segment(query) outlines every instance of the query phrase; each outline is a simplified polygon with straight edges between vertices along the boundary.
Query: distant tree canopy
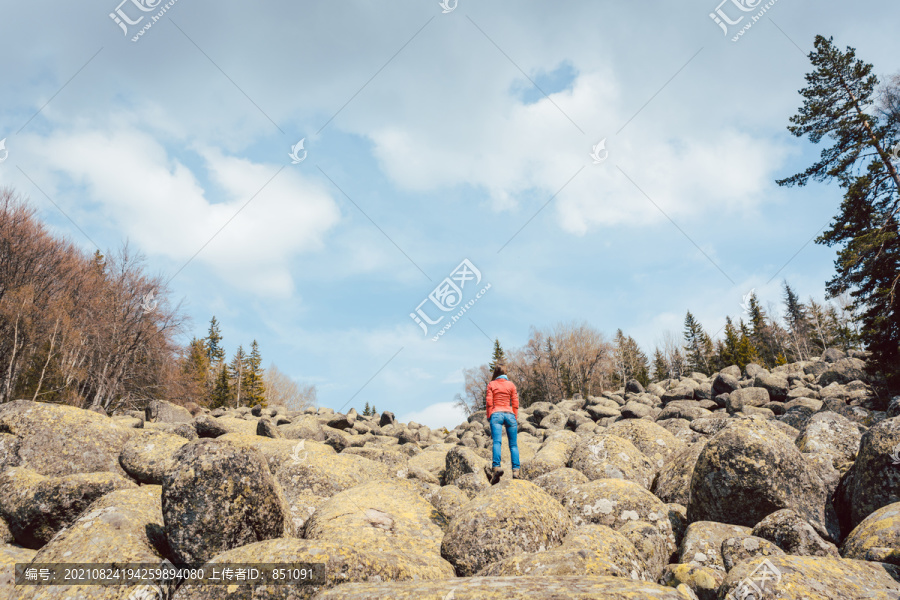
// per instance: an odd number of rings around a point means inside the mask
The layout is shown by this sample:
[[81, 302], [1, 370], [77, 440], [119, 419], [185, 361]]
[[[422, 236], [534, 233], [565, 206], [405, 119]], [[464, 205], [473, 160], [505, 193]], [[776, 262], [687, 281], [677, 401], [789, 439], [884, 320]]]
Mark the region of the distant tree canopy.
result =
[[263, 370], [260, 347], [254, 339], [247, 354], [241, 345], [227, 364], [220, 324], [213, 316], [207, 335], [180, 346], [174, 339], [184, 333], [186, 321], [178, 306], [172, 306], [163, 278], [146, 275], [141, 255], [134, 255], [126, 245], [116, 252], [88, 254], [49, 233], [26, 201], [9, 190], [0, 188], [0, 403], [21, 399], [63, 403], [84, 408], [98, 407], [110, 412], [117, 409], [142, 408], [151, 399], [164, 399], [183, 404], [190, 400], [206, 407], [249, 405], [272, 403], [298, 409], [316, 404], [315, 386], [300, 387], [272, 366]]

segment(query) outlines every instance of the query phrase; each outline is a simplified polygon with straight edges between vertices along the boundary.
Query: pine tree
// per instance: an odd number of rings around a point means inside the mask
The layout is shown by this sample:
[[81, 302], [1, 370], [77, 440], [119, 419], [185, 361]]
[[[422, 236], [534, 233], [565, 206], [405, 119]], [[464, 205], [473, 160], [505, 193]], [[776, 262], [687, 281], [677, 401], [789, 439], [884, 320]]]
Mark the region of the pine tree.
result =
[[792, 358], [796, 361], [808, 360], [810, 356], [810, 326], [806, 312], [806, 308], [786, 281], [783, 282], [785, 310], [785, 321], [789, 338], [793, 347]]
[[738, 365], [742, 369], [744, 368], [738, 364], [738, 357], [741, 338], [730, 317], [726, 317], [725, 334], [725, 339], [720, 348], [719, 358], [721, 369], [732, 365]]
[[710, 358], [713, 351], [712, 342], [700, 323], [694, 317], [688, 310], [685, 319], [684, 340], [685, 338], [686, 368], [692, 371], [710, 373]]
[[378, 415], [377, 410], [373, 403], [370, 414], [371, 416], [375, 416], [377, 413]]
[[265, 391], [263, 381], [264, 369], [261, 368], [261, 356], [257, 341], [253, 340], [251, 344], [251, 351], [247, 363], [245, 374], [245, 394], [248, 405], [252, 406], [258, 403], [263, 406], [266, 406]]
[[366, 402], [362, 413], [363, 416], [370, 416], [372, 413], [368, 402]]
[[212, 408], [226, 407], [230, 406], [232, 399], [228, 370], [223, 363], [220, 368], [213, 387], [212, 391], [210, 404]]
[[222, 337], [217, 319], [213, 316], [210, 322], [208, 334], [205, 340], [205, 344], [207, 351], [207, 357], [210, 365], [216, 366], [225, 359], [225, 352], [222, 346]]
[[872, 111], [878, 78], [872, 73], [874, 66], [855, 58], [855, 49], [848, 47], [844, 53], [834, 45], [832, 39], [816, 36], [815, 51], [808, 56], [815, 70], [806, 75], [807, 87], [799, 91], [805, 100], [797, 114], [791, 117], [790, 133], [798, 137], [807, 136], [815, 144], [827, 137], [833, 144], [822, 150], [820, 160], [802, 172], [777, 182], [782, 186], [806, 185], [809, 179], [816, 181], [835, 180], [845, 191], [843, 202], [829, 229], [816, 239], [816, 243], [839, 247], [835, 274], [825, 287], [831, 298], [848, 291], [860, 316], [862, 340], [872, 353], [868, 368], [884, 373], [890, 387], [900, 387], [900, 298], [896, 288], [900, 272], [900, 234], [896, 212], [900, 206], [900, 175], [891, 160], [890, 149], [898, 140], [900, 117], [895, 111]]
[[208, 382], [209, 366], [206, 347], [204, 341], [195, 337], [193, 338], [184, 352], [181, 367], [190, 388], [189, 394], [194, 400], [206, 402], [208, 395]]
[[500, 344], [499, 339], [495, 339], [493, 350], [492, 359], [489, 365], [489, 367], [492, 372], [498, 364], [506, 364], [506, 357], [504, 352]]
[[232, 394], [234, 397], [235, 406], [241, 406], [244, 398], [245, 383], [247, 379], [247, 358], [241, 344], [239, 345], [229, 367], [229, 372], [232, 390]]
[[657, 347], [654, 352], [653, 365], [653, 377], [654, 381], [658, 382], [668, 378], [669, 376], [669, 367], [661, 350]]

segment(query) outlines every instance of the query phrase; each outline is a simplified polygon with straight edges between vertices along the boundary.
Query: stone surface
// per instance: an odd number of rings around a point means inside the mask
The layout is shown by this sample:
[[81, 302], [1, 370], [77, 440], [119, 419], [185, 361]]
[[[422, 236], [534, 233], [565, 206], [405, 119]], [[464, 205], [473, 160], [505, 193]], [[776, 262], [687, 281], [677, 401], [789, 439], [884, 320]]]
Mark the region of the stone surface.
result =
[[826, 556], [839, 557], [836, 547], [820, 537], [812, 526], [793, 510], [784, 509], [772, 513], [759, 522], [753, 529], [753, 535], [771, 541], [788, 554], [804, 556]]
[[688, 517], [690, 521], [714, 521], [752, 527], [770, 513], [783, 508], [793, 508], [820, 533], [831, 538], [838, 532], [827, 533], [824, 507], [826, 494], [824, 484], [790, 439], [768, 423], [748, 419], [736, 423], [726, 428], [709, 440], [699, 456], [693, 473]]
[[120, 465], [129, 476], [143, 484], [161, 485], [165, 474], [171, 471], [174, 465], [174, 457], [177, 451], [188, 442], [184, 437], [149, 429], [139, 432], [126, 442], [119, 459]]
[[36, 550], [41, 548], [58, 532], [73, 523], [95, 500], [114, 490], [136, 488], [135, 484], [118, 474], [106, 472], [94, 473], [82, 473], [61, 477], [45, 477], [27, 468], [13, 467], [0, 474], [0, 514], [19, 545]]
[[626, 439], [605, 433], [600, 433], [581, 440], [572, 454], [569, 466], [584, 473], [589, 480], [616, 478], [634, 482], [649, 490], [655, 471], [648, 458]]
[[203, 562], [226, 550], [266, 539], [290, 536], [293, 532], [290, 510], [282, 490], [270, 472], [261, 453], [218, 438], [201, 440], [184, 445], [175, 455], [174, 466], [164, 479], [161, 505], [166, 527], [167, 538], [173, 554], [180, 562]]
[[454, 565], [459, 576], [471, 576], [489, 564], [517, 554], [551, 549], [560, 545], [573, 526], [572, 518], [560, 503], [533, 483], [523, 480], [510, 480], [495, 485], [460, 508], [441, 544], [441, 554]]

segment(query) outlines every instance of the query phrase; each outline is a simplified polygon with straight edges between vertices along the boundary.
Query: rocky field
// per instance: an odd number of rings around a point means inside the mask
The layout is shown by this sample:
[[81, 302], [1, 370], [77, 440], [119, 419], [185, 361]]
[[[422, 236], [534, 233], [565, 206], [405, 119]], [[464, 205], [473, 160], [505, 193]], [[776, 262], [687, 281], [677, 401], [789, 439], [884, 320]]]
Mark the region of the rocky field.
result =
[[900, 599], [900, 398], [876, 397], [864, 374], [864, 353], [828, 350], [820, 359], [766, 370], [754, 364], [642, 386], [634, 380], [621, 390], [530, 406], [519, 413], [519, 441], [523, 480], [513, 480], [504, 439], [504, 479], [490, 487], [482, 468], [490, 462], [490, 435], [483, 411], [449, 432], [397, 421], [389, 411], [373, 417], [324, 409], [290, 412], [278, 407], [210, 411], [156, 402], [143, 413], [109, 416], [70, 407], [19, 400], [0, 406], [0, 598], [69, 600], [145, 598], [138, 586], [14, 586], [14, 563], [325, 563], [325, 583], [305, 586], [187, 585], [163, 590], [170, 599], [458, 600], [547, 598], [562, 599]]

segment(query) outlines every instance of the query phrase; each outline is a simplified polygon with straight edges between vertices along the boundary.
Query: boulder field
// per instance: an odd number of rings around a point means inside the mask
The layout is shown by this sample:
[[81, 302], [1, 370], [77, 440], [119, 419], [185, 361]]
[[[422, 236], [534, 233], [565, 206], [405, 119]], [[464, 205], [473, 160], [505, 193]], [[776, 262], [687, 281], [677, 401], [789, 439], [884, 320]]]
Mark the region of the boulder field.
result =
[[519, 411], [519, 440], [522, 479], [512, 480], [508, 449], [504, 441], [502, 480], [491, 487], [483, 470], [490, 462], [491, 434], [483, 411], [451, 430], [400, 422], [389, 412], [367, 416], [321, 408], [293, 412], [277, 406], [210, 410], [155, 401], [144, 409], [111, 416], [71, 407], [20, 400], [0, 405], [0, 598], [56, 600], [151, 600], [157, 592], [133, 586], [15, 586], [15, 563], [191, 563], [207, 565], [246, 563], [321, 563], [325, 577], [310, 585], [171, 585], [158, 591], [166, 600], [368, 600], [381, 599], [452, 600], [550, 598], [561, 600], [721, 600], [728, 598], [839, 600], [900, 598], [900, 398], [878, 397], [865, 373], [865, 352], [829, 350], [820, 358], [767, 370], [754, 364], [643, 385], [631, 380], [621, 389], [533, 404]]

